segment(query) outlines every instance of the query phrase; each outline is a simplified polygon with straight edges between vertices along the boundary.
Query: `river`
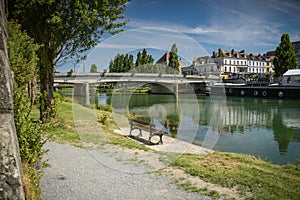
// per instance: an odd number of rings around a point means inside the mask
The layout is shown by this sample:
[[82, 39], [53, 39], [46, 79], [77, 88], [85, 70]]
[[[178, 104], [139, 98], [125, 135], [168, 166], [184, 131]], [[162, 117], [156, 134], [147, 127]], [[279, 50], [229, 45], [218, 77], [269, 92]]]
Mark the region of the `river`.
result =
[[300, 102], [289, 100], [263, 99], [227, 97], [214, 98], [201, 95], [193, 96], [185, 95], [181, 95], [178, 99], [173, 95], [141, 94], [119, 94], [107, 95], [103, 93], [98, 95], [98, 102], [103, 105], [112, 104], [114, 112], [128, 111], [136, 116], [139, 120], [152, 121], [158, 119], [170, 131], [170, 136], [209, 148], [220, 151], [242, 153], [253, 155], [280, 165], [291, 163], [296, 163], [300, 161]]

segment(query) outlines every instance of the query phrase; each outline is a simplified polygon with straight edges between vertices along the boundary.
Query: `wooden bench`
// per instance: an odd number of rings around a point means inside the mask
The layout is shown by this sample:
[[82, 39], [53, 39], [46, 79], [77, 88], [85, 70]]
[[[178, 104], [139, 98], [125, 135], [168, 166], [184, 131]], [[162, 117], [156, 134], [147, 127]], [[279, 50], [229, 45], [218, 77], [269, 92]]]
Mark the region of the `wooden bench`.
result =
[[[132, 131], [136, 129], [139, 130], [139, 134], [138, 137], [141, 136], [142, 136], [142, 131], [150, 132], [149, 133], [149, 138], [148, 143], [151, 144], [163, 144], [163, 142], [162, 138], [164, 134], [168, 134], [167, 133], [166, 131], [158, 130], [155, 126], [154, 124], [142, 121], [136, 120], [137, 119], [128, 118], [130, 126], [130, 136], [132, 136]], [[156, 143], [152, 143], [151, 140], [151, 138], [154, 136], [159, 136], [159, 141]]]

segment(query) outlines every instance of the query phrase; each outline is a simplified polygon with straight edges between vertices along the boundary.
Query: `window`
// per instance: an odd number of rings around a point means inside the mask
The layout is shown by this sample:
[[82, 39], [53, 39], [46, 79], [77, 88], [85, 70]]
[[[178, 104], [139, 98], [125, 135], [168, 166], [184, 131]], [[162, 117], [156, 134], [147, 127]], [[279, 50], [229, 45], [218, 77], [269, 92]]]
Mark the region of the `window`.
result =
[[296, 76], [294, 76], [294, 82], [296, 83], [300, 83], [300, 76], [298, 75]]
[[227, 67], [225, 65], [225, 71], [224, 69], [225, 73], [227, 71]]
[[231, 67], [229, 67], [229, 71], [231, 72]]

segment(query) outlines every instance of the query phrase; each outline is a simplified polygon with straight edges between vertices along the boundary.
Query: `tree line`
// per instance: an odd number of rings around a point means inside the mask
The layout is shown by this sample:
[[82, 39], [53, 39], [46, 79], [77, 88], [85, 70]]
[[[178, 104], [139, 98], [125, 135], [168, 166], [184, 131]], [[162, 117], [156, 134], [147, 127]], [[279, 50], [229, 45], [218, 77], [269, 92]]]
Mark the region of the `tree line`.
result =
[[154, 64], [154, 59], [152, 55], [148, 54], [147, 50], [144, 48], [141, 53], [140, 51], [139, 51], [136, 56], [136, 60], [134, 63], [134, 56], [130, 54], [117, 54], [114, 59], [111, 60], [109, 66], [109, 71], [111, 72], [118, 73], [127, 72], [148, 73], [178, 73], [179, 71], [179, 63], [176, 44], [173, 44], [170, 52], [168, 52], [169, 56], [170, 57], [166, 60], [169, 62], [164, 65], [165, 66], [158, 64]]

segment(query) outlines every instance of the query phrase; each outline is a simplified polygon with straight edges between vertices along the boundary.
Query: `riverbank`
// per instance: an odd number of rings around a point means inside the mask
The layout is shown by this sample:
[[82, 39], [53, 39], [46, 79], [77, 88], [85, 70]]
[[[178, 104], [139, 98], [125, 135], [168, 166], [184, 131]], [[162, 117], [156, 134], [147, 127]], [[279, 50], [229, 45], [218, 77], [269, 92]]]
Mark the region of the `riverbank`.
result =
[[[249, 198], [258, 199], [299, 199], [300, 181], [300, 165], [292, 165], [280, 166], [269, 163], [255, 157], [242, 154], [224, 153], [216, 152], [205, 155], [201, 155], [188, 153], [184, 154], [180, 153], [167, 153], [150, 149], [147, 145], [142, 144], [114, 132], [118, 128], [112, 119], [112, 114], [106, 111], [94, 110], [87, 108], [80, 108], [78, 113], [86, 113], [90, 112], [97, 120], [98, 126], [103, 132], [103, 137], [99, 137], [99, 131], [91, 131], [96, 129], [91, 125], [81, 128], [92, 134], [84, 134], [80, 131], [76, 130], [72, 110], [72, 102], [63, 102], [59, 108], [60, 118], [55, 126], [51, 128], [52, 139], [64, 143], [68, 143], [86, 149], [91, 149], [104, 152], [113, 157], [113, 162], [118, 162], [140, 166], [139, 165], [147, 163], [147, 166], [160, 166], [156, 168], [149, 167], [151, 172], [158, 172], [168, 176], [172, 183], [178, 187], [185, 190], [207, 195], [220, 199], [230, 199], [228, 198], [241, 199]], [[124, 155], [133, 155], [132, 159]], [[105, 162], [106, 166], [112, 164], [109, 162]], [[155, 160], [151, 155], [156, 155]], [[159, 148], [164, 148], [162, 144]], [[70, 170], [75, 166], [70, 166]], [[78, 158], [74, 155], [74, 159]], [[131, 154], [124, 153], [131, 152]]]

